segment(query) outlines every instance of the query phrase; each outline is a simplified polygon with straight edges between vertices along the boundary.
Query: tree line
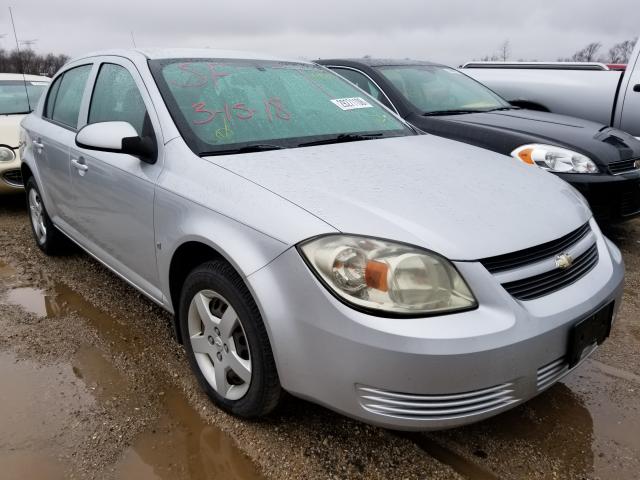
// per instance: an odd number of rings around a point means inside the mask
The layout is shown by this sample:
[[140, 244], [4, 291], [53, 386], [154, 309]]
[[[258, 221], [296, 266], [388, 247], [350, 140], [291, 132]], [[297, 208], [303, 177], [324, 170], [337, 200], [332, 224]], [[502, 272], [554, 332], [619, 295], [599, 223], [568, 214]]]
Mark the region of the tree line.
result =
[[[610, 64], [627, 64], [638, 40], [638, 36], [615, 44], [606, 51], [603, 51], [603, 44], [600, 42], [592, 42], [569, 57], [558, 58], [558, 61], [565, 62], [600, 62]], [[485, 56], [480, 59], [483, 61], [507, 61], [511, 59], [511, 45], [509, 40], [505, 40], [500, 46], [497, 52]], [[522, 58], [518, 61], [524, 61]]]
[[635, 46], [638, 40], [638, 37], [633, 38], [613, 45], [606, 53], [600, 53], [603, 46], [601, 42], [593, 42], [574, 53], [571, 57], [559, 60], [564, 61], [591, 62], [597, 62], [619, 64], [624, 64], [628, 62]]
[[10, 51], [0, 48], [0, 72], [5, 73], [22, 73], [47, 76], [51, 77], [68, 61], [70, 57], [66, 55], [49, 53], [45, 54], [39, 54], [28, 48], [23, 48], [19, 51], [16, 49]]

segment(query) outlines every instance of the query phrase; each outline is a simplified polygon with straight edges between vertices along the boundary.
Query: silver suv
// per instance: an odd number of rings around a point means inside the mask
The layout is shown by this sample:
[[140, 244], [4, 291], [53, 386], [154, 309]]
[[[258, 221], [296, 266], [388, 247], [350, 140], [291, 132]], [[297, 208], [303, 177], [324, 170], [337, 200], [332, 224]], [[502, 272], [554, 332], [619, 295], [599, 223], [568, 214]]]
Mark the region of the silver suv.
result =
[[203, 388], [219, 406], [244, 418], [264, 415], [275, 407], [283, 389], [367, 422], [400, 429], [436, 429], [483, 419], [527, 400], [557, 381], [605, 340], [620, 303], [623, 275], [621, 252], [602, 235], [583, 198], [567, 184], [545, 172], [478, 148], [429, 135], [420, 135], [371, 97], [330, 71], [310, 63], [214, 50], [135, 50], [98, 53], [71, 61], [57, 74], [35, 112], [22, 121], [22, 166], [35, 241], [45, 253], [54, 254], [70, 239], [175, 316], [176, 333]]

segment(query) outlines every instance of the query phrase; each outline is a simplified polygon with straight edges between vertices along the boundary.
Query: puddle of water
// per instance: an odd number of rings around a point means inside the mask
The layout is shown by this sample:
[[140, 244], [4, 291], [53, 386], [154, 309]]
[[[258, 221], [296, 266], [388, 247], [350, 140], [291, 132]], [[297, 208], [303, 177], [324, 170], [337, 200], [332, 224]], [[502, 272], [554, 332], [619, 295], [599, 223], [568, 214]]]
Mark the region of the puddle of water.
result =
[[400, 434], [410, 440], [431, 456], [444, 464], [449, 466], [454, 470], [465, 478], [476, 480], [498, 480], [498, 477], [481, 466], [473, 462], [468, 460], [463, 456], [446, 447], [429, 437], [423, 434], [410, 432]]
[[[0, 409], [6, 413], [0, 415], [0, 451], [4, 450], [5, 443], [13, 449], [22, 448], [19, 458], [6, 458], [0, 454], [0, 468], [14, 464], [17, 472], [32, 472], [24, 470], [31, 463], [39, 463], [47, 474], [28, 475], [24, 473], [19, 478], [56, 478], [58, 465], [47, 461], [40, 462], [38, 449], [32, 449], [31, 438], [38, 435], [53, 438], [67, 434], [63, 428], [74, 420], [67, 410], [78, 409], [91, 402], [104, 402], [117, 398], [120, 410], [135, 415], [136, 408], [144, 408], [136, 397], [135, 388], [97, 348], [86, 344], [74, 356], [70, 364], [43, 367], [29, 361], [17, 362], [7, 354], [0, 353], [0, 377], [4, 384], [13, 385], [12, 389], [0, 389]], [[138, 435], [115, 466], [116, 478], [143, 480], [147, 479], [172, 480], [180, 478], [194, 479], [245, 480], [262, 478], [253, 464], [237, 447], [232, 439], [214, 426], [207, 424], [191, 406], [182, 391], [155, 378], [153, 382], [164, 395], [159, 418], [155, 425]], [[144, 344], [127, 325], [102, 312], [64, 284], [54, 284], [47, 292], [29, 287], [10, 289], [4, 300], [42, 317], [54, 317], [74, 313], [84, 318], [106, 340], [115, 353], [126, 353], [141, 362]], [[60, 402], [65, 402], [65, 409], [60, 409]]]
[[6, 295], [6, 302], [10, 304], [20, 306], [30, 313], [40, 317], [44, 317], [48, 315], [48, 309], [47, 302], [48, 298], [42, 290], [29, 287], [11, 289]]
[[70, 366], [66, 364], [58, 364], [43, 366], [28, 360], [18, 360], [11, 354], [0, 352], [0, 378], [3, 386], [0, 390], [0, 407], [3, 413], [0, 417], [0, 469], [3, 479], [21, 479], [32, 478], [63, 479], [64, 469], [55, 459], [54, 453], [49, 446], [62, 436], [75, 434], [68, 429], [71, 421], [78, 410], [92, 404], [94, 400], [82, 383], [78, 382]]
[[[589, 359], [576, 371], [544, 393], [523, 405], [483, 422], [447, 432], [433, 432], [414, 440], [421, 448], [469, 479], [482, 480], [497, 477], [484, 468], [516, 478], [532, 475], [565, 478], [577, 476], [636, 480], [640, 466], [640, 404], [637, 400], [640, 383], [637, 375]], [[452, 448], [478, 456], [477, 460], [471, 460], [447, 447], [448, 442], [453, 442]], [[620, 379], [630, 382], [628, 387], [620, 383]]]
[[232, 440], [213, 427], [204, 424], [197, 413], [175, 392], [170, 392], [166, 400], [167, 411], [161, 418], [153, 431], [148, 431], [140, 435], [133, 446], [126, 452], [116, 469], [119, 478], [129, 478], [139, 480], [168, 480], [178, 478], [188, 478], [193, 480], [216, 479], [224, 480], [231, 479], [246, 480], [260, 478], [255, 469], [237, 449]]
[[67, 478], [63, 469], [60, 464], [53, 459], [37, 452], [0, 452], [0, 466], [3, 480], [16, 480], [35, 479], [58, 480], [63, 480]]
[[[590, 446], [594, 454], [593, 470], [600, 478], [637, 479], [640, 468], [640, 409], [640, 403], [637, 399], [640, 388], [637, 375], [589, 359], [578, 370], [562, 381], [581, 396], [591, 418], [593, 431], [592, 442]], [[621, 384], [618, 379], [626, 380], [625, 384]]]

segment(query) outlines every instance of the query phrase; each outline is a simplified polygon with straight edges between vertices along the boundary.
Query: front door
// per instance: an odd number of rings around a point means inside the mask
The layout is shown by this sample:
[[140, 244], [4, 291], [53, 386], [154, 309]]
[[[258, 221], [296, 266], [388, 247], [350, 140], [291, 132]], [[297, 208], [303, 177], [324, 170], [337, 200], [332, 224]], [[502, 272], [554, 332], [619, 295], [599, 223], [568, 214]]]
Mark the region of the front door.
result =
[[[92, 253], [153, 298], [160, 301], [162, 297], [159, 287], [156, 259], [153, 218], [155, 185], [162, 167], [162, 158], [153, 159], [156, 163], [148, 163], [128, 154], [92, 151], [73, 146], [70, 153], [71, 174], [74, 202], [75, 226], [82, 241]], [[86, 124], [110, 121], [127, 121], [134, 127], [139, 135], [152, 137], [161, 146], [161, 139], [156, 137], [159, 128], [152, 105], [141, 79], [134, 66], [125, 59], [106, 59], [100, 63], [86, 117]]]

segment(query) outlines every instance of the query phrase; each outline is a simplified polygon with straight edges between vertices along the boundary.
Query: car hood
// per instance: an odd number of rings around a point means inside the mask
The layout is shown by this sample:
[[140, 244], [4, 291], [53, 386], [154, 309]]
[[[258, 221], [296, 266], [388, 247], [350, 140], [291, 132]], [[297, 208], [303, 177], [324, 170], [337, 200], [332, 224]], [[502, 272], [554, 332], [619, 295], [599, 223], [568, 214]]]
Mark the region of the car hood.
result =
[[24, 117], [25, 115], [20, 114], [18, 115], [0, 115], [0, 144], [9, 146], [13, 148], [18, 147], [19, 139], [19, 128], [20, 122]]
[[208, 160], [255, 183], [288, 200], [342, 232], [372, 236], [405, 242], [430, 249], [455, 260], [472, 260], [519, 250], [560, 237], [585, 223], [590, 217], [589, 209], [568, 184], [539, 169], [533, 169], [510, 158], [464, 144], [429, 135], [365, 141], [219, 157], [209, 157]]
[[587, 155], [600, 165], [605, 165], [611, 162], [640, 157], [640, 141], [625, 132], [594, 122], [577, 118], [545, 112], [516, 109], [512, 110], [431, 117], [412, 116], [409, 121], [425, 131], [480, 146], [508, 155], [516, 148], [527, 143], [541, 143], [562, 146]]

